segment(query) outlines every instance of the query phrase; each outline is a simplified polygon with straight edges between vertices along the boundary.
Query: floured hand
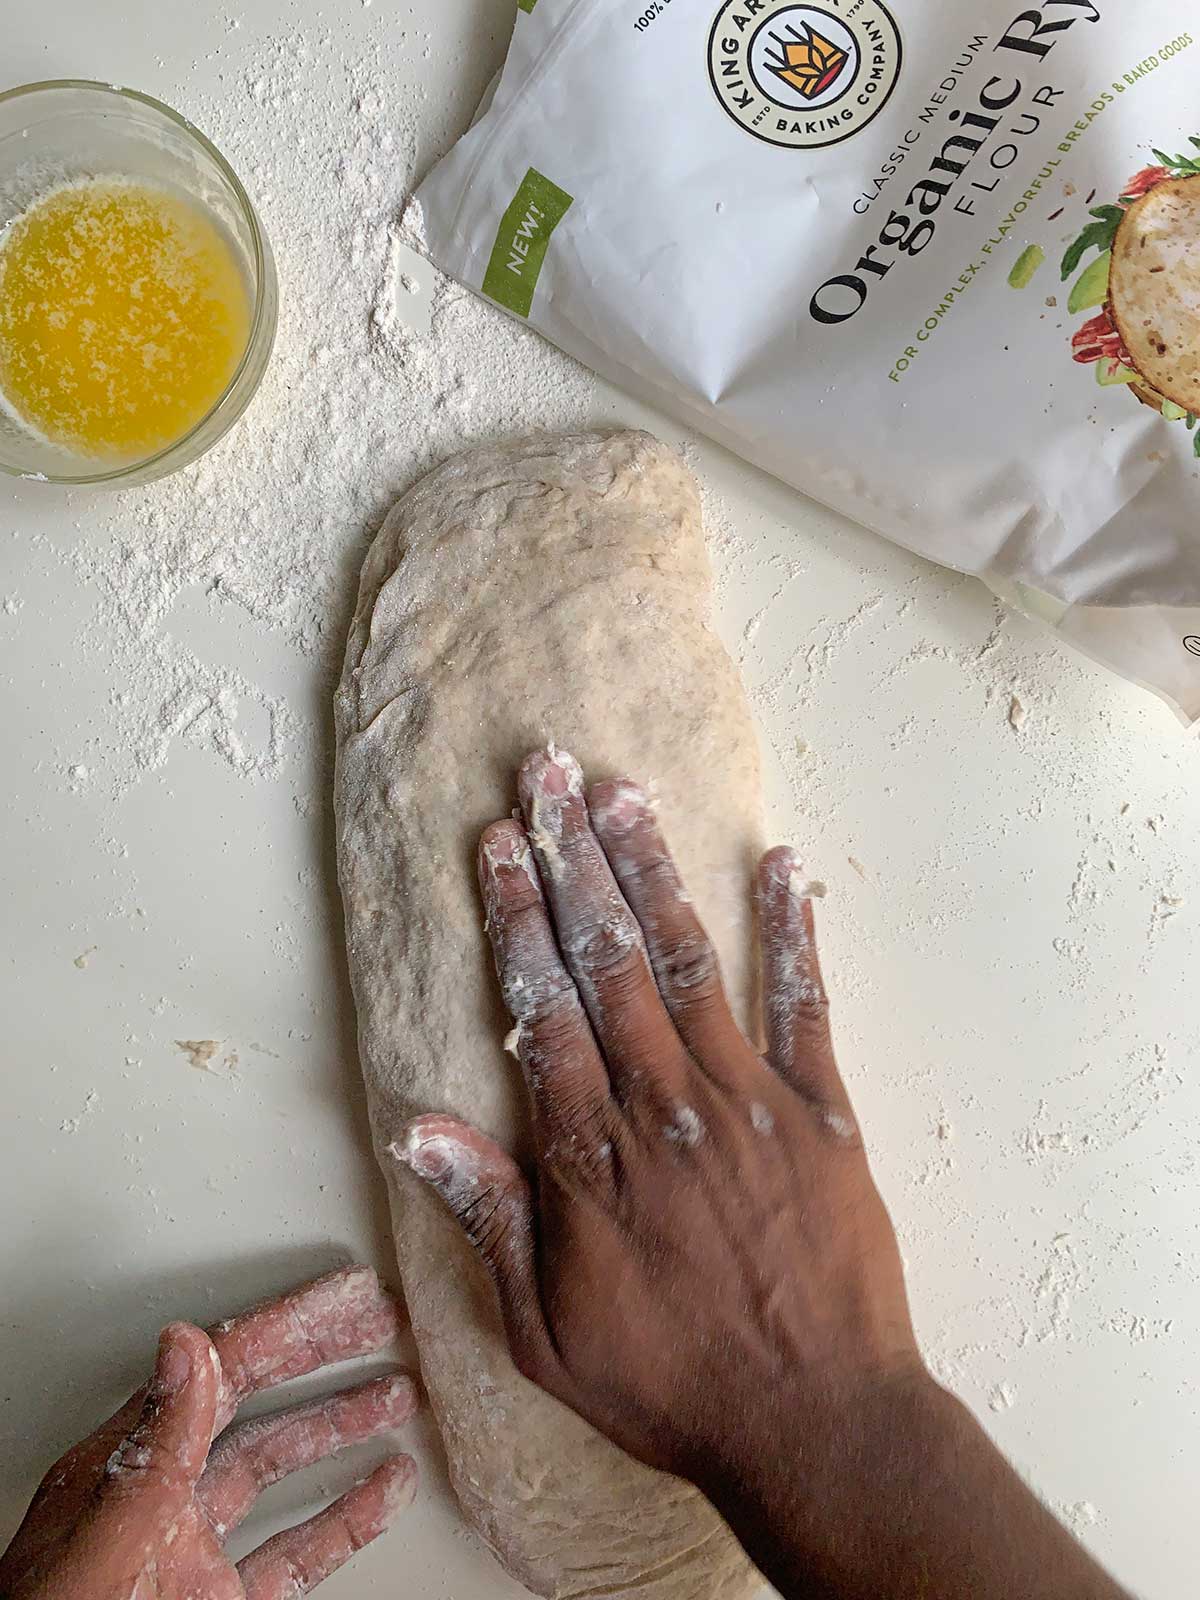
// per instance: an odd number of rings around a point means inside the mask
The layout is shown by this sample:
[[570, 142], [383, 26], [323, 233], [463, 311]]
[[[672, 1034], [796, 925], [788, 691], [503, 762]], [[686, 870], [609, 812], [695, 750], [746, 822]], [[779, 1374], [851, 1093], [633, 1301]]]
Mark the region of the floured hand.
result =
[[381, 1377], [325, 1399], [229, 1427], [240, 1405], [253, 1395], [305, 1374], [385, 1348], [399, 1331], [399, 1311], [372, 1271], [353, 1266], [209, 1330], [176, 1322], [163, 1331], [154, 1378], [124, 1408], [50, 1470], [0, 1567], [0, 1592], [9, 1600], [287, 1600], [312, 1589], [384, 1531], [413, 1499], [417, 1470], [409, 1457], [394, 1457], [318, 1516], [271, 1539], [235, 1567], [224, 1557], [224, 1540], [247, 1516], [260, 1492], [285, 1476], [404, 1424], [415, 1412], [418, 1397], [412, 1380], [401, 1374]]
[[516, 1044], [531, 1092], [538, 1159], [537, 1216], [529, 1184], [508, 1157], [472, 1132], [444, 1118], [424, 1118], [409, 1131], [405, 1152], [413, 1167], [442, 1190], [490, 1267], [520, 1367], [645, 1462], [695, 1479], [718, 1458], [736, 1467], [784, 1392], [811, 1408], [866, 1387], [921, 1377], [894, 1233], [870, 1176], [851, 1108], [834, 1062], [807, 883], [792, 851], [772, 851], [758, 874], [770, 1047], [765, 1061], [738, 1030], [725, 998], [714, 954], [677, 874], [645, 793], [630, 783], [603, 784], [587, 793], [571, 757], [537, 755], [524, 764], [519, 784], [524, 822], [498, 822], [483, 837], [479, 871], [501, 985], [518, 1030]]
[[814, 941], [812, 891], [792, 850], [774, 850], [760, 863], [757, 888], [768, 1053], [763, 1058], [734, 1023], [715, 958], [642, 790], [627, 781], [586, 789], [577, 763], [554, 750], [528, 758], [519, 776], [520, 820], [497, 822], [482, 837], [479, 872], [496, 963], [530, 1097], [537, 1167], [535, 1187], [503, 1149], [455, 1119], [431, 1115], [412, 1123], [394, 1154], [441, 1192], [493, 1279], [519, 1368], [642, 1461], [692, 1480], [712, 1498], [765, 1573], [787, 1594], [821, 1597], [1090, 1597], [1120, 1594], [1035, 1500], [967, 1414], [927, 1373], [914, 1338], [896, 1237], [872, 1178], [831, 1042], [828, 1007]]

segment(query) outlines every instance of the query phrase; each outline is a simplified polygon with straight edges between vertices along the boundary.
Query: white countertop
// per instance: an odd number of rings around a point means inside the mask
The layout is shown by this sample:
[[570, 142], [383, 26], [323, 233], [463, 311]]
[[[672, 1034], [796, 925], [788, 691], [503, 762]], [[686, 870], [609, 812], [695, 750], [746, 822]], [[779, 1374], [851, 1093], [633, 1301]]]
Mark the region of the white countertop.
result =
[[[3, 729], [0, 979], [7, 1067], [0, 1191], [0, 1542], [46, 1465], [142, 1376], [159, 1325], [177, 1315], [203, 1320], [353, 1256], [393, 1270], [381, 1190], [368, 1151], [330, 848], [327, 692], [365, 538], [389, 500], [431, 456], [521, 421], [623, 420], [682, 431], [585, 377], [523, 330], [507, 329], [475, 386], [464, 351], [496, 314], [450, 297], [437, 348], [366, 340], [395, 209], [408, 181], [461, 129], [502, 58], [514, 0], [199, 0], [168, 8], [148, 0], [0, 1], [0, 86], [64, 75], [116, 80], [160, 95], [215, 133], [256, 196], [279, 257], [286, 305], [276, 366], [250, 417], [197, 474], [117, 499], [0, 481], [0, 725]], [[1058, 649], [967, 581], [930, 569], [699, 442], [694, 458], [710, 494], [723, 632], [743, 663], [767, 743], [775, 833], [796, 843], [831, 890], [822, 917], [844, 1061], [903, 1240], [919, 1327], [929, 1356], [1053, 1505], [1140, 1594], [1170, 1600], [1195, 1585], [1194, 1492], [1200, 1477], [1200, 1072], [1194, 978], [1200, 956], [1200, 835], [1193, 822], [1200, 750], [1159, 704]], [[515, 1593], [456, 1521], [428, 1429], [415, 1436], [427, 1486], [405, 1525], [322, 1592], [460, 1600]], [[349, 92], [370, 144], [343, 169], [290, 149], [298, 127], [341, 139]], [[296, 406], [323, 405], [330, 450], [308, 526], [316, 480], [289, 459]], [[336, 293], [322, 291], [321, 230], [352, 214], [355, 229], [334, 241]], [[298, 1512], [305, 1484], [277, 1490], [247, 1537]], [[212, 1071], [197, 1070], [175, 1041], [216, 1040]], [[144, 576], [171, 544], [172, 578], [148, 599]], [[309, 1476], [330, 1490], [356, 1476], [358, 1461]], [[1020, 730], [1008, 721], [1014, 695], [1029, 713]]]

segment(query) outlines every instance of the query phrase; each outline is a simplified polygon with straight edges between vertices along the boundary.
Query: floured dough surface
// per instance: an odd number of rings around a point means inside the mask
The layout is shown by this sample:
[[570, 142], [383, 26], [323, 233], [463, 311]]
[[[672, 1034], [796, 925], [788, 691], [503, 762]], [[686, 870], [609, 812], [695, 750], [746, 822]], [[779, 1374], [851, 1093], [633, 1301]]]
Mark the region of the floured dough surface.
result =
[[514, 1370], [489, 1284], [441, 1203], [385, 1155], [409, 1117], [432, 1110], [459, 1114], [527, 1157], [524, 1086], [503, 1044], [510, 1025], [500, 1004], [475, 883], [474, 852], [483, 827], [512, 811], [519, 761], [551, 740], [579, 757], [589, 778], [632, 776], [658, 787], [665, 829], [722, 957], [727, 982], [745, 1022], [756, 1013], [749, 885], [761, 842], [759, 758], [750, 713], [735, 668], [708, 623], [711, 583], [695, 486], [678, 456], [643, 433], [534, 437], [468, 454], [431, 474], [396, 507], [369, 554], [337, 701], [339, 862], [365, 1071], [378, 1147], [391, 1190], [399, 1262], [429, 1392], [464, 1513], [515, 1576], [542, 1596], [638, 1595], [641, 1600], [724, 1600], [752, 1592], [759, 1582], [713, 1509], [688, 1486], [639, 1466]]

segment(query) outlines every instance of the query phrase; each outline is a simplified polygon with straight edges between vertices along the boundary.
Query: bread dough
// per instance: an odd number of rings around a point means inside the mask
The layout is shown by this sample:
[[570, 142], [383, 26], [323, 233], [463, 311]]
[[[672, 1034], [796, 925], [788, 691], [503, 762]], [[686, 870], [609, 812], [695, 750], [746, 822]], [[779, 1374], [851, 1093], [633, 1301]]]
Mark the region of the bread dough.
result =
[[689, 1486], [640, 1466], [514, 1370], [490, 1286], [442, 1203], [385, 1153], [410, 1117], [430, 1110], [457, 1113], [528, 1157], [520, 1069], [502, 1048], [510, 1025], [501, 1007], [476, 888], [474, 856], [481, 829], [512, 811], [518, 763], [551, 740], [579, 757], [590, 780], [628, 775], [658, 785], [665, 828], [723, 959], [728, 985], [745, 1020], [756, 1014], [749, 885], [761, 844], [759, 759], [749, 709], [734, 666], [709, 625], [710, 580], [696, 488], [679, 457], [644, 433], [539, 436], [473, 452], [434, 471], [398, 504], [367, 559], [337, 704], [339, 858], [363, 1061], [378, 1152], [390, 1184], [398, 1258], [426, 1381], [463, 1511], [511, 1573], [540, 1595], [734, 1600], [759, 1582], [714, 1510]]

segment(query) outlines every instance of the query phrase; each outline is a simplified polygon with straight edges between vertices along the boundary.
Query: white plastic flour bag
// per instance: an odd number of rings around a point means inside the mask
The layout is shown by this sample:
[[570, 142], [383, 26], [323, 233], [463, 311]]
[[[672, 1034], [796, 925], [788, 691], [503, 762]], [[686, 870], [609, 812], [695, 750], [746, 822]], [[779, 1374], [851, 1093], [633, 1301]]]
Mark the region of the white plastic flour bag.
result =
[[490, 108], [418, 191], [427, 245], [436, 262], [602, 374], [684, 419], [783, 480], [920, 554], [985, 579], [998, 593], [1126, 676], [1158, 690], [1191, 722], [1200, 717], [1200, 37], [1187, 29], [1188, 8], [1161, 0], [971, 0], [819, 0], [523, 0], [512, 46]]

